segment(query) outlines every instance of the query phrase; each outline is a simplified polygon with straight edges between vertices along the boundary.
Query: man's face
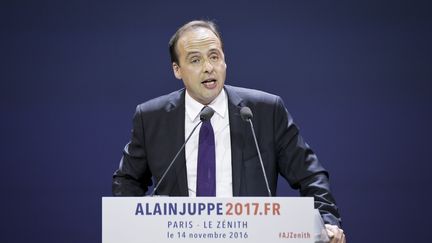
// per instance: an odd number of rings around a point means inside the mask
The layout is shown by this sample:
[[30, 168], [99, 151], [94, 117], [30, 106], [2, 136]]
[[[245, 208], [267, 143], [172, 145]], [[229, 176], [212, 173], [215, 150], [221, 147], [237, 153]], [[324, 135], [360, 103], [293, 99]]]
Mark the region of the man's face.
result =
[[226, 64], [224, 58], [224, 54], [222, 50], [221, 42], [211, 30], [204, 28], [197, 28], [189, 30], [182, 34], [177, 43], [177, 52], [179, 64], [173, 63], [173, 68], [176, 78], [182, 79], [187, 90], [191, 97], [202, 104], [207, 105], [217, 97], [223, 88], [226, 76]]

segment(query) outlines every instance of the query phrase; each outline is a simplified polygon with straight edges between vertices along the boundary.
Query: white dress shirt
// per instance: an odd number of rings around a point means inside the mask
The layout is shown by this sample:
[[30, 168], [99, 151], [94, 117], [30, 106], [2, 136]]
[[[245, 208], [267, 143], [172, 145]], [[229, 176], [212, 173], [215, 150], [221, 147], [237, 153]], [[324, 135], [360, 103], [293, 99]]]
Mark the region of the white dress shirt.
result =
[[[212, 108], [215, 112], [211, 119], [211, 123], [214, 131], [215, 142], [216, 172], [216, 197], [232, 197], [232, 179], [231, 156], [231, 146], [229, 120], [228, 103], [228, 99], [224, 89], [220, 93], [208, 106]], [[187, 172], [188, 189], [190, 197], [196, 197], [197, 165], [199, 134], [200, 125], [191, 137], [185, 147], [185, 152]], [[185, 99], [185, 140], [199, 121], [199, 114], [204, 106], [192, 98], [186, 90]]]

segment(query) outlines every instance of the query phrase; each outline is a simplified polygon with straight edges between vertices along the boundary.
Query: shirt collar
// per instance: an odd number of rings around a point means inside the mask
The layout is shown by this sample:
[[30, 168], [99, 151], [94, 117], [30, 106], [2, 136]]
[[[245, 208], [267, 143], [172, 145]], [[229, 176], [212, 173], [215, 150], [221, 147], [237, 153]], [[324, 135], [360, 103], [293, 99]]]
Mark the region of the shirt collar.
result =
[[[190, 96], [187, 90], [186, 89], [185, 100], [185, 106], [187, 115], [191, 121], [195, 121], [198, 118], [199, 114], [205, 105], [202, 104], [197, 101]], [[226, 93], [224, 89], [222, 89], [222, 90], [216, 98], [208, 105], [206, 105], [210, 107], [216, 112], [214, 113], [218, 115], [222, 118], [224, 118], [226, 114], [227, 108], [227, 97]]]

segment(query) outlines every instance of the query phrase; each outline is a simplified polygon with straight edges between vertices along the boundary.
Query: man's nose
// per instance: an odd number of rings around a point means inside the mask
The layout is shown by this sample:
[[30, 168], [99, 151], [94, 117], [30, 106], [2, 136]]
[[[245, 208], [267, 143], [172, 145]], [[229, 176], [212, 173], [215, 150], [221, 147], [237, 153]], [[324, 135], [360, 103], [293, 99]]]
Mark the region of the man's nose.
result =
[[205, 73], [209, 73], [213, 72], [214, 68], [210, 61], [209, 60], [205, 60], [203, 66], [204, 64], [204, 71]]

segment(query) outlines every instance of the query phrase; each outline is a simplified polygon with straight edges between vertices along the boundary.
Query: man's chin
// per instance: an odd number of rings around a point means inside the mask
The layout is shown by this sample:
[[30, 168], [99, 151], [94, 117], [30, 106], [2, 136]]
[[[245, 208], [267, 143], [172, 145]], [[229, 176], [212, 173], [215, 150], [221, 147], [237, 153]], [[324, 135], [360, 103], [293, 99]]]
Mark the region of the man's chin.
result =
[[214, 90], [216, 91], [211, 93], [213, 94], [210, 94], [204, 97], [203, 97], [202, 101], [204, 102], [201, 102], [202, 104], [207, 105], [211, 103], [219, 94], [221, 90], [216, 90], [218, 91]]

